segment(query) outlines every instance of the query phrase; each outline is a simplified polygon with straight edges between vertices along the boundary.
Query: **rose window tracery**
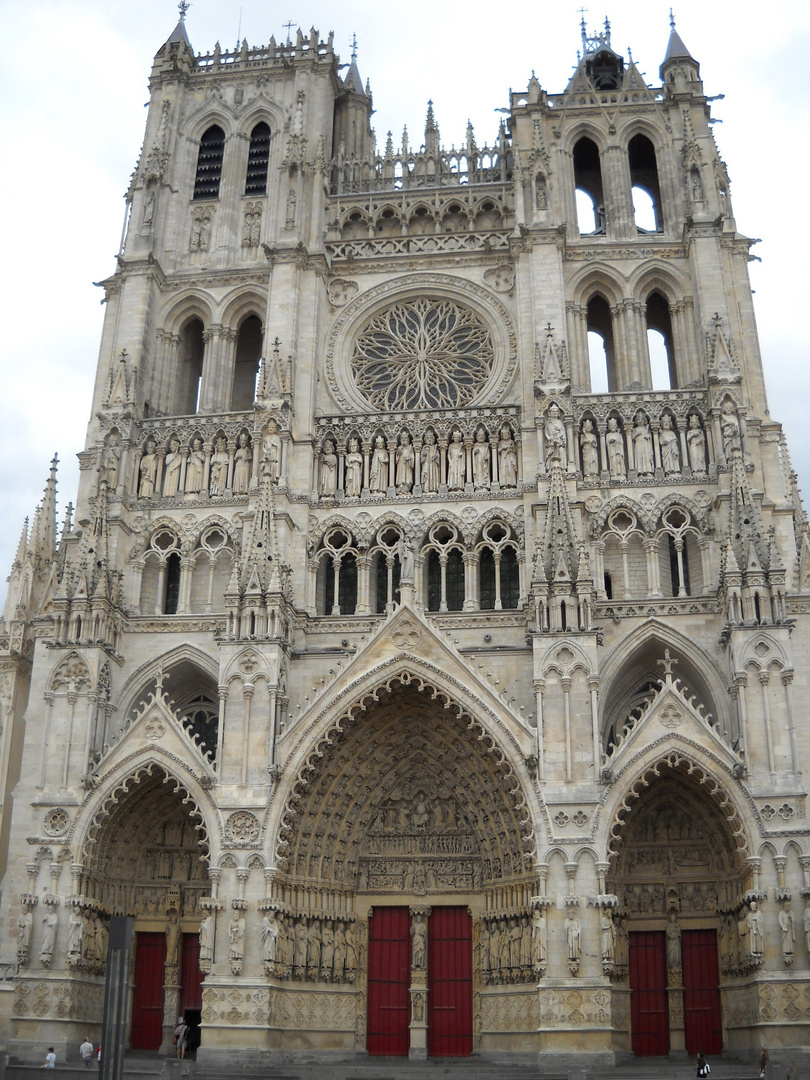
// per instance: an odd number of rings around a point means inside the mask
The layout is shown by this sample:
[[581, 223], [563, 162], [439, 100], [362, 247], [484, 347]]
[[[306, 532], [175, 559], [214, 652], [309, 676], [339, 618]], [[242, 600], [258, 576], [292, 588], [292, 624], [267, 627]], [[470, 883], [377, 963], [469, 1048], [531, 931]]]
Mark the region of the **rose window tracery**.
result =
[[472, 402], [488, 381], [494, 367], [494, 350], [490, 332], [475, 312], [450, 300], [433, 300], [422, 297], [414, 300], [397, 303], [373, 316], [358, 336], [351, 364], [356, 386], [376, 411], [455, 408], [465, 406]]

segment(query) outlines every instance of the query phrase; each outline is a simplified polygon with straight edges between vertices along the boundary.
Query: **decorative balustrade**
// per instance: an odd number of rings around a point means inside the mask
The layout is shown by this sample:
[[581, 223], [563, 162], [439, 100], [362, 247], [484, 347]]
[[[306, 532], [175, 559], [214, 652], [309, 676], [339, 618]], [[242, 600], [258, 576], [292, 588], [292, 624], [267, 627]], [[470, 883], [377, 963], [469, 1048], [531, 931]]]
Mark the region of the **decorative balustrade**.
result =
[[494, 492], [518, 494], [522, 481], [520, 410], [514, 406], [495, 410], [447, 410], [382, 416], [378, 413], [363, 415], [322, 417], [317, 420], [316, 452], [313, 464], [312, 488], [322, 501], [366, 500], [390, 498], [440, 498]]

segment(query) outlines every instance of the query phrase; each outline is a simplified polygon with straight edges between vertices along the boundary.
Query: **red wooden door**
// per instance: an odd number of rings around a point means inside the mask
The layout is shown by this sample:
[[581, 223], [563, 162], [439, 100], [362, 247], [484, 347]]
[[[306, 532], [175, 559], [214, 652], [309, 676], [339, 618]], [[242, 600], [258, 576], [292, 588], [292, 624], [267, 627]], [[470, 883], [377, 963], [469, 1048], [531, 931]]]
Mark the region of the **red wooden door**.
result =
[[137, 932], [136, 938], [135, 983], [133, 1002], [131, 1042], [133, 1049], [159, 1050], [162, 1040], [163, 1011], [164, 1005], [164, 970], [166, 954], [165, 934]]
[[410, 1002], [409, 997], [411, 949], [410, 928], [410, 913], [407, 907], [375, 907], [369, 923], [367, 1044], [368, 1054], [376, 1055], [407, 1056], [409, 1049]]
[[669, 1051], [668, 1001], [666, 988], [667, 982], [666, 941], [664, 931], [630, 932], [629, 952], [630, 970], [632, 1049], [636, 1056], [652, 1056], [667, 1055]]
[[714, 1055], [722, 1053], [722, 1033], [720, 1011], [719, 977], [716, 930], [685, 930], [682, 934], [682, 957], [683, 971], [685, 1040], [687, 1053], [694, 1056], [699, 1052]]
[[472, 989], [472, 930], [471, 917], [466, 907], [433, 907], [428, 924], [428, 1052], [430, 1056], [445, 1057], [468, 1056], [472, 1051], [473, 994]]
[[182, 940], [181, 982], [182, 987], [179, 1013], [184, 1015], [187, 1010], [201, 1010], [203, 973], [199, 969], [199, 934], [183, 933]]

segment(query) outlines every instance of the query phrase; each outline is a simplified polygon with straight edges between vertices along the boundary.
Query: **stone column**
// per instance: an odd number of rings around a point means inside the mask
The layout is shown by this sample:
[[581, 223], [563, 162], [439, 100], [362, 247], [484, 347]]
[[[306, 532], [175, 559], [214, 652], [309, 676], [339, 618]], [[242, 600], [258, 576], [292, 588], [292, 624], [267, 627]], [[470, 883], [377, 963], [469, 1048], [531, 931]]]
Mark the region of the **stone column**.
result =
[[413, 1060], [427, 1060], [427, 920], [431, 910], [429, 906], [410, 907], [411, 923], [411, 969], [410, 996], [411, 1008], [409, 1058]]

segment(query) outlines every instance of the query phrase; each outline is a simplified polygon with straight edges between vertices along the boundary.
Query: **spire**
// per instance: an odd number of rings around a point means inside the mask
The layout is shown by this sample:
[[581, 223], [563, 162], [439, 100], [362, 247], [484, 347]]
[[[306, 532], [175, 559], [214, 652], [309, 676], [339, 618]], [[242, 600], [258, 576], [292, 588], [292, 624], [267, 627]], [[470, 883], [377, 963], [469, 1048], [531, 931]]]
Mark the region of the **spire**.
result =
[[240, 576], [243, 588], [248, 588], [257, 582], [265, 593], [281, 591], [281, 571], [275, 523], [275, 505], [272, 479], [268, 472], [261, 479], [257, 502], [249, 537], [243, 556]]
[[29, 518], [26, 516], [20, 537], [17, 550], [12, 568], [21, 567], [25, 559], [28, 546], [29, 526]]
[[56, 549], [56, 490], [57, 482], [56, 477], [58, 465], [58, 456], [55, 454], [51, 461], [49, 476], [45, 488], [39, 516], [37, 546], [35, 554], [48, 561], [54, 556]]
[[426, 153], [434, 155], [438, 154], [440, 145], [440, 135], [439, 128], [435, 120], [432, 100], [428, 100], [428, 105], [426, 119], [424, 144]]
[[[548, 581], [563, 581], [571, 582], [578, 577], [580, 559], [579, 546], [566, 490], [564, 471], [558, 458], [551, 463], [547, 514], [540, 558], [545, 576]], [[538, 578], [540, 569], [538, 564]]]
[[665, 56], [659, 69], [662, 80], [666, 81], [666, 72], [671, 65], [677, 64], [682, 67], [685, 63], [694, 70], [694, 80], [699, 80], [699, 65], [687, 48], [676, 29], [674, 15], [670, 8], [670, 32]]
[[345, 82], [351, 91], [358, 94], [366, 96], [362, 80], [357, 63], [357, 39], [356, 34], [353, 34], [352, 43], [351, 61], [348, 73]]

